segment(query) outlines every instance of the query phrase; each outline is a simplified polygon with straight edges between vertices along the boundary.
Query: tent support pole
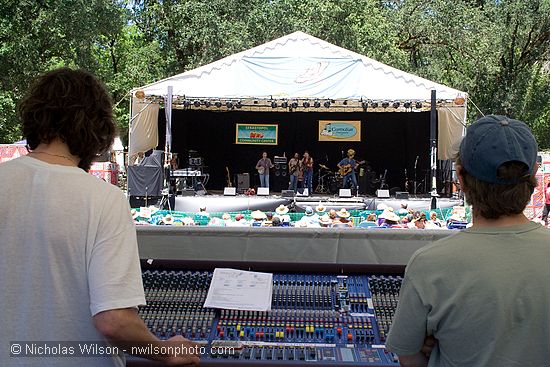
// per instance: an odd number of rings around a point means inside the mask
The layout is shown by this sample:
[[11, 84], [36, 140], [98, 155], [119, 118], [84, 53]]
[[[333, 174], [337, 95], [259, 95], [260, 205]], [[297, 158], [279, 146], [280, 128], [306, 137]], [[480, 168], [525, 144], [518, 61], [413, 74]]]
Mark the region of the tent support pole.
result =
[[437, 208], [437, 197], [439, 196], [437, 192], [437, 183], [436, 179], [437, 163], [437, 148], [436, 125], [437, 114], [436, 103], [436, 91], [432, 89], [431, 94], [431, 100], [430, 123], [430, 151], [431, 173], [431, 177], [432, 181], [431, 186], [431, 208], [432, 210]]
[[164, 163], [164, 171], [165, 175], [164, 186], [164, 191], [168, 191], [170, 186], [170, 172], [171, 164], [170, 166], [171, 156], [172, 130], [171, 126], [172, 124], [172, 113], [173, 91], [173, 87], [168, 85], [167, 90], [167, 94], [165, 100], [166, 127], [165, 132], [165, 140]]

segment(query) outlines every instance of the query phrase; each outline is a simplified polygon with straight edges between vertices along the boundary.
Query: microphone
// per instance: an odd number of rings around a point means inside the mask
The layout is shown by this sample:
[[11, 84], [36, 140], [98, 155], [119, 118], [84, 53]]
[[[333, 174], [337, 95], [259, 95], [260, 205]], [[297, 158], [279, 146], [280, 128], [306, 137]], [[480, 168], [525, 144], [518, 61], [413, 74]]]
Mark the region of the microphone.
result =
[[419, 156], [417, 155], [415, 160], [414, 169], [416, 169], [418, 160], [419, 158]]

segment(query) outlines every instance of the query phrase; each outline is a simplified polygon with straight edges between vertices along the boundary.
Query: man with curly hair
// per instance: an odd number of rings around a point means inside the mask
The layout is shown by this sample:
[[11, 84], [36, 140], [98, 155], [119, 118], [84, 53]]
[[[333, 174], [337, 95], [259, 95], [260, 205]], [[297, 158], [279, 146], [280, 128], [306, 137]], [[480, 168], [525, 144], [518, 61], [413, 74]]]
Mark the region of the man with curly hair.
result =
[[[150, 333], [136, 312], [136, 307], [145, 303], [135, 231], [127, 201], [120, 189], [86, 173], [94, 158], [112, 145], [115, 132], [111, 100], [102, 83], [86, 71], [63, 68], [46, 73], [37, 79], [19, 106], [23, 135], [27, 139], [29, 154], [0, 165], [0, 288], [2, 292], [0, 299], [0, 346], [5, 351], [11, 341], [36, 342], [101, 342], [126, 348], [134, 346], [167, 346]], [[3, 352], [0, 356], [0, 366], [124, 366], [124, 353], [117, 353], [104, 357], [77, 358], [62, 356], [43, 358], [27, 358]], [[197, 355], [149, 355], [146, 357], [175, 365], [195, 364], [199, 361]], [[190, 347], [195, 345], [178, 335], [167, 343]]]

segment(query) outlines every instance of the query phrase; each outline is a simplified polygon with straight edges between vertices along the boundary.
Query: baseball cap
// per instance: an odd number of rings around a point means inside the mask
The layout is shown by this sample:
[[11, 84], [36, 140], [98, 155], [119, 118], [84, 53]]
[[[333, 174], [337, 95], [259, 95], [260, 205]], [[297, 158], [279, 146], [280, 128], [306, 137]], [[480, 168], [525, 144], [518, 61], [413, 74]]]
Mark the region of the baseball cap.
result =
[[527, 125], [523, 122], [503, 116], [489, 115], [478, 120], [467, 128], [466, 135], [460, 145], [460, 159], [463, 166], [471, 175], [482, 181], [495, 184], [516, 184], [522, 179], [505, 179], [497, 176], [498, 169], [502, 164], [513, 161], [524, 163], [527, 167], [524, 177], [535, 173], [538, 148], [535, 139]]

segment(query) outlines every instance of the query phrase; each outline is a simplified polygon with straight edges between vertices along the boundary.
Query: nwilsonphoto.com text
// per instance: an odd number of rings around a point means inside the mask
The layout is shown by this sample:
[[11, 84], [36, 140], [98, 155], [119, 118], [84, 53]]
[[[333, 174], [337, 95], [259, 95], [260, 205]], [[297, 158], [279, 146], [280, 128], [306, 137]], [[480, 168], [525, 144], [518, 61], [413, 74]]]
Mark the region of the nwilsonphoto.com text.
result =
[[190, 346], [169, 344], [163, 345], [156, 345], [150, 344], [130, 346], [124, 348], [111, 345], [104, 342], [23, 342], [15, 341], [10, 343], [10, 357], [39, 357], [43, 358], [52, 357], [108, 357], [125, 353], [137, 356], [150, 356], [157, 355], [172, 356], [215, 354], [232, 355], [236, 353], [234, 347], [207, 347], [203, 345], [198, 345]]

